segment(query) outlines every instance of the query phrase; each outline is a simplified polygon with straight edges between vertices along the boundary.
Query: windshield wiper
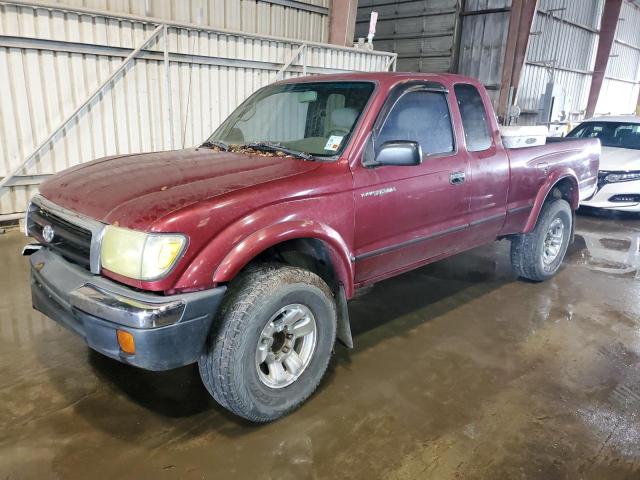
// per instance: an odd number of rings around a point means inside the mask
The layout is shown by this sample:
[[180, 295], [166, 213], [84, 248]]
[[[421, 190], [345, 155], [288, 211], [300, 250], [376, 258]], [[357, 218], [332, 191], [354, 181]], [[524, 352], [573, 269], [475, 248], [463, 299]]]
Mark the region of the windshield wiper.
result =
[[299, 151], [280, 146], [281, 145], [265, 142], [255, 142], [241, 145], [241, 147], [247, 148], [251, 148], [255, 150], [259, 150], [271, 152], [277, 152], [279, 151], [291, 156], [297, 157], [306, 160], [312, 160], [312, 155], [306, 152]]
[[225, 151], [229, 151], [229, 147], [226, 143], [219, 141], [206, 141], [199, 147], [202, 148], [206, 148], [217, 147]]

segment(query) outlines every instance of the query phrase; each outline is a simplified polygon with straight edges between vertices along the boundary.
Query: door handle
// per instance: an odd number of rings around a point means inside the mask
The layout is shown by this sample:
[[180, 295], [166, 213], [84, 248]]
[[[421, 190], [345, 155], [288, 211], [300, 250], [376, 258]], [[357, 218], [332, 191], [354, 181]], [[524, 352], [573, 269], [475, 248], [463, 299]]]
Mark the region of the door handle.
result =
[[451, 173], [450, 174], [450, 184], [454, 185], [458, 185], [464, 183], [465, 181], [465, 173], [463, 172], [453, 172]]

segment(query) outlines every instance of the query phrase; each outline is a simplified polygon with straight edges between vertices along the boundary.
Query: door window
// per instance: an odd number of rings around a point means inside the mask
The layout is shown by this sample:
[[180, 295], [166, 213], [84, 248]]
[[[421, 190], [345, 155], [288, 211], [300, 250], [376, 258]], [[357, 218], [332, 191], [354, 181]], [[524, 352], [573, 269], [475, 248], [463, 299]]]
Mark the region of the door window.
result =
[[467, 84], [457, 84], [454, 88], [460, 113], [462, 118], [463, 127], [467, 151], [472, 152], [483, 151], [489, 149], [492, 145], [492, 139], [489, 131], [487, 114], [480, 94], [474, 86]]
[[420, 144], [423, 155], [430, 155], [454, 152], [454, 138], [449, 109], [446, 96], [442, 93], [427, 91], [413, 91], [405, 94], [398, 100], [388, 115], [378, 137], [378, 145], [382, 145], [384, 142], [396, 140], [415, 141]]

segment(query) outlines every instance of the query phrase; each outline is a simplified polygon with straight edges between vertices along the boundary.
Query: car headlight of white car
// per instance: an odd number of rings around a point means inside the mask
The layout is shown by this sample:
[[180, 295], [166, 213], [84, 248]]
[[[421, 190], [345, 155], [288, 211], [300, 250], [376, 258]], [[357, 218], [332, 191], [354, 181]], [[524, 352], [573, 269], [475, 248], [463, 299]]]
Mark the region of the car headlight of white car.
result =
[[183, 252], [187, 243], [186, 237], [179, 234], [147, 233], [109, 225], [105, 228], [101, 244], [101, 264], [103, 268], [120, 275], [139, 280], [155, 280], [164, 276], [169, 272]]
[[619, 172], [609, 173], [605, 178], [606, 183], [613, 183], [629, 181], [640, 180], [640, 171], [635, 171], [631, 172]]

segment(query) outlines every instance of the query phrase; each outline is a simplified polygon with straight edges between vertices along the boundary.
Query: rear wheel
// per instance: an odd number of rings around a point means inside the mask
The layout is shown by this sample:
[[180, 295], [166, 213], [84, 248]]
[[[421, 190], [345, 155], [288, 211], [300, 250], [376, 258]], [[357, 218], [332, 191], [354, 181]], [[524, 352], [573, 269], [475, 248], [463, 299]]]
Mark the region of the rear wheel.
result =
[[511, 248], [511, 258], [513, 271], [520, 277], [533, 281], [544, 281], [554, 276], [559, 269], [567, 250], [571, 235], [573, 217], [569, 203], [561, 198], [545, 202], [535, 227], [530, 233], [518, 235], [512, 239]]
[[336, 308], [331, 290], [321, 278], [311, 272], [298, 268], [281, 265], [267, 265], [252, 268], [235, 280], [229, 289], [208, 347], [199, 360], [199, 367], [202, 379], [208, 390], [221, 405], [238, 415], [255, 422], [272, 421], [290, 412], [301, 404], [314, 392], [326, 370], [334, 344], [336, 332]]

